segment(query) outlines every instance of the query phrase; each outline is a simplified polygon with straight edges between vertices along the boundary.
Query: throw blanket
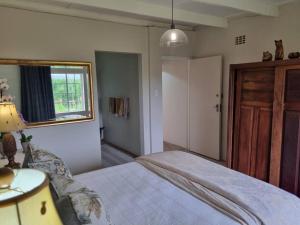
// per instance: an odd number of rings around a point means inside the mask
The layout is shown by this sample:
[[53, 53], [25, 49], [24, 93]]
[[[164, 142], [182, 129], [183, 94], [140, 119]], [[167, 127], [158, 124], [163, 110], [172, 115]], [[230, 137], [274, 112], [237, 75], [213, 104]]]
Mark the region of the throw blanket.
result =
[[177, 151], [168, 151], [170, 152], [159, 153], [148, 156], [139, 157], [137, 161], [148, 169], [152, 171], [193, 195], [203, 201], [227, 215], [243, 225], [300, 225], [300, 201], [297, 197], [269, 184], [229, 169], [188, 153]]

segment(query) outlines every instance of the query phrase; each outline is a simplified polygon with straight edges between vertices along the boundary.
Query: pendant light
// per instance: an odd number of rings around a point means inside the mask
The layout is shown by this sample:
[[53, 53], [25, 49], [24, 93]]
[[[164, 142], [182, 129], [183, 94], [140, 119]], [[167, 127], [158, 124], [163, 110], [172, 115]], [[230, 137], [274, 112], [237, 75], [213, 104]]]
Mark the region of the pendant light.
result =
[[172, 0], [172, 14], [171, 29], [167, 30], [161, 37], [160, 42], [160, 46], [163, 47], [176, 47], [188, 44], [188, 38], [187, 36], [182, 30], [178, 29], [175, 28], [174, 19], [174, 0]]

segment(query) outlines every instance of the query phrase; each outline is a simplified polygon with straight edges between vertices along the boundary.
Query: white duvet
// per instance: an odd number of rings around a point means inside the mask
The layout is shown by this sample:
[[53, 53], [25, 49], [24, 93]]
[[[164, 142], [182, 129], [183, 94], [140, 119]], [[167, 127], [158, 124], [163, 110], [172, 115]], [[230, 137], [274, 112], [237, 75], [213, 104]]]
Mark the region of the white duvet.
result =
[[240, 224], [220, 212], [170, 183], [164, 179], [151, 172], [136, 162], [99, 170], [75, 176], [74, 179], [78, 180], [97, 192], [101, 196], [106, 212], [110, 217], [112, 224], [117, 225], [236, 225]]
[[295, 196], [268, 184], [228, 169], [187, 153], [179, 152], [167, 152], [138, 158], [139, 163], [135, 162], [96, 171], [80, 175], [75, 178], [97, 192], [102, 199], [104, 207], [111, 223], [115, 225], [238, 225], [300, 225], [300, 200]]
[[243, 174], [221, 166], [199, 157], [195, 157], [194, 155], [180, 151], [171, 151], [163, 153], [159, 153], [141, 157], [136, 160], [148, 169], [163, 177], [184, 190], [215, 208], [239, 222], [242, 225], [300, 225], [300, 200], [296, 196], [274, 186]]

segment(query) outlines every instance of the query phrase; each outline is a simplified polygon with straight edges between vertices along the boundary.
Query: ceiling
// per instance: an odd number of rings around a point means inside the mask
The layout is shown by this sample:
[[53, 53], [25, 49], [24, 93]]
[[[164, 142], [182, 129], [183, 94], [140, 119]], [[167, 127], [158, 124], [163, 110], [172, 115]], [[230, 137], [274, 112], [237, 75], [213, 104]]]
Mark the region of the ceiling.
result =
[[[80, 17], [129, 24], [147, 26], [167, 26], [171, 15], [171, 0], [0, 0], [0, 6], [25, 9], [29, 10]], [[258, 15], [271, 17], [275, 17], [279, 15], [279, 6], [293, 0], [174, 0], [174, 17], [177, 24], [188, 27], [206, 26], [221, 27], [226, 28], [228, 25], [228, 20], [235, 17], [254, 15]]]

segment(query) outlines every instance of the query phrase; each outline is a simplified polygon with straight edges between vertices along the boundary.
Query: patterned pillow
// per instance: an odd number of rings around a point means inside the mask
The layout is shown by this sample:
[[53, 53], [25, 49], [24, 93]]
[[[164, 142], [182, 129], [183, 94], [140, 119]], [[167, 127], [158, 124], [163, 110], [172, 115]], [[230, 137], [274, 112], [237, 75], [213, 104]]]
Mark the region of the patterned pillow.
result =
[[78, 220], [77, 215], [74, 209], [73, 208], [72, 203], [70, 197], [66, 197], [59, 199], [56, 203], [56, 207], [62, 221], [64, 225], [81, 225], [81, 222]]
[[75, 192], [68, 194], [71, 199], [73, 207], [77, 215], [77, 217], [82, 224], [96, 224], [92, 221], [96, 221], [101, 219], [102, 209], [99, 196], [93, 191], [85, 187], [80, 189]]
[[72, 176], [69, 170], [67, 169], [62, 161], [58, 159], [54, 159], [54, 160], [43, 161], [28, 163], [28, 167], [31, 168], [43, 171], [49, 175], [51, 179], [56, 175], [59, 175], [64, 176], [67, 178], [72, 178]]
[[71, 178], [68, 178], [64, 176], [60, 175], [54, 175], [51, 180], [51, 182], [56, 192], [59, 197], [63, 197], [68, 195], [81, 189], [84, 188], [84, 185], [83, 185], [79, 182], [76, 181]]
[[[38, 163], [37, 167], [52, 168], [52, 169], [46, 171], [42, 170], [45, 172], [50, 173], [56, 173], [57, 171], [57, 174], [66, 176], [67, 177], [72, 178], [72, 175], [69, 169], [66, 165], [63, 160], [54, 154], [49, 152], [45, 150], [39, 149], [32, 149], [32, 154], [31, 152], [33, 163]], [[47, 164], [43, 166], [40, 164], [44, 163]], [[51, 163], [51, 162], [55, 165], [47, 165]], [[31, 164], [31, 166], [34, 166], [32, 163]], [[30, 168], [34, 168], [36, 167], [32, 167]]]
[[103, 205], [100, 198], [97, 193], [89, 189], [79, 182], [67, 177], [59, 175], [54, 175], [51, 182], [57, 194], [61, 198], [69, 197], [72, 203], [73, 208], [76, 213], [78, 220], [83, 224], [92, 224], [111, 225], [110, 219], [104, 210]]
[[42, 149], [34, 149], [36, 148], [32, 149], [32, 157], [35, 163], [36, 162], [43, 161], [47, 161], [56, 159], [60, 159], [59, 157], [54, 154]]

